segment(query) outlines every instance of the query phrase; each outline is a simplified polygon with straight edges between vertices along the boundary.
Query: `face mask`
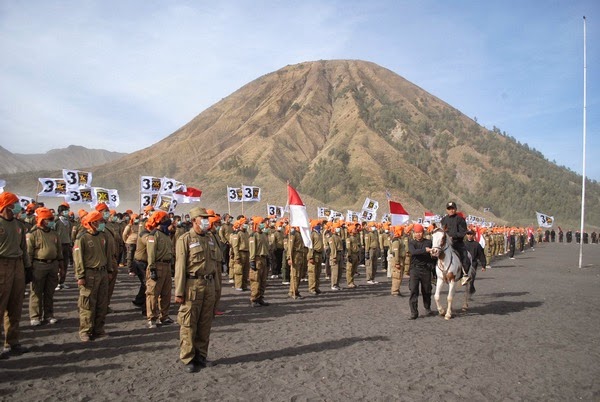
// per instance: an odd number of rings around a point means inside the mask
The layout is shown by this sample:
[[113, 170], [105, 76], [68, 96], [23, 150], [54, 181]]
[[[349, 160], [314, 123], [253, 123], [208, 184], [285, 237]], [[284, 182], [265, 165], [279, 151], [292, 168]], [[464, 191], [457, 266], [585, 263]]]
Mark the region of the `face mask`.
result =
[[47, 220], [46, 225], [49, 229], [54, 230], [56, 226], [56, 222], [54, 221], [48, 221]]
[[296, 233], [296, 229], [292, 228], [290, 231], [291, 234], [295, 234]]
[[134, 224], [139, 224], [139, 219], [134, 219]]
[[385, 233], [389, 233], [389, 230], [385, 230]]
[[371, 230], [372, 231], [374, 232], [378, 229], [376, 227], [372, 227]]
[[259, 223], [259, 229], [264, 230], [265, 229], [265, 225], [261, 223], [260, 225]]
[[61, 216], [66, 217], [68, 217], [69, 213], [69, 211], [68, 210], [64, 210], [61, 214]]
[[177, 227], [181, 227], [182, 226], [182, 222], [178, 221], [180, 222], [177, 222]]
[[117, 216], [113, 216], [112, 218], [112, 222], [118, 223], [116, 222], [118, 222], [118, 218]]
[[277, 231], [281, 231], [283, 229], [281, 227], [277, 227]]
[[103, 212], [103, 218], [106, 220], [110, 219], [110, 212]]
[[243, 224], [242, 227], [242, 229], [247, 230], [248, 230], [249, 227], [248, 224]]
[[316, 225], [314, 228], [315, 231], [320, 234], [321, 232], [321, 227], [320, 225]]
[[339, 234], [341, 232], [341, 228], [336, 228], [335, 231], [335, 233]]
[[200, 222], [200, 227], [203, 231], [207, 231], [210, 227], [210, 223], [208, 219], [201, 219]]
[[17, 202], [13, 204], [13, 209], [12, 207], [13, 214], [17, 215], [18, 214], [22, 211], [22, 207], [20, 203], [18, 202]]
[[106, 223], [103, 222], [99, 223], [97, 230], [99, 232], [104, 232], [105, 230], [105, 224]]

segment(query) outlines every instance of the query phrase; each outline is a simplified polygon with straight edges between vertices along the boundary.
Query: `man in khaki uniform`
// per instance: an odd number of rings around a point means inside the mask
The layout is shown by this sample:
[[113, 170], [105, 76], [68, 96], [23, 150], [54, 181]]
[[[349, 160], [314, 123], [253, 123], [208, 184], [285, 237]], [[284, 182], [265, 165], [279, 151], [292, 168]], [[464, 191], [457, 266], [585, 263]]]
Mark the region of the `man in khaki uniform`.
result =
[[358, 287], [354, 282], [354, 277], [356, 273], [360, 257], [360, 248], [359, 239], [357, 235], [357, 227], [353, 224], [349, 224], [348, 229], [348, 236], [346, 239], [346, 250], [347, 254], [346, 271], [346, 275], [347, 287], [351, 289]]
[[307, 254], [308, 272], [308, 286], [310, 295], [317, 295], [321, 293], [320, 288], [320, 278], [322, 267], [323, 245], [323, 237], [321, 233], [321, 229], [322, 225], [320, 220], [312, 220], [311, 225], [312, 229], [311, 234], [312, 248], [309, 249]]
[[36, 209], [37, 221], [36, 225], [26, 236], [28, 254], [33, 266], [29, 310], [30, 322], [32, 326], [39, 326], [44, 321], [54, 325], [58, 320], [54, 317], [53, 304], [54, 293], [59, 280], [58, 273], [64, 262], [62, 253], [63, 249], [60, 238], [56, 231], [52, 230], [56, 223], [53, 215], [49, 209], [45, 208]]
[[266, 235], [263, 231], [265, 226], [263, 217], [252, 217], [253, 227], [253, 232], [249, 239], [249, 256], [250, 274], [249, 274], [251, 286], [250, 305], [253, 307], [267, 306], [270, 304], [263, 300], [266, 288], [268, 275], [267, 257], [268, 255], [268, 239]]
[[392, 263], [392, 274], [391, 295], [398, 296], [403, 296], [400, 290], [404, 273], [404, 267], [406, 252], [403, 236], [403, 226], [396, 226], [394, 229], [394, 236], [391, 243]]
[[169, 217], [165, 211], [159, 210], [154, 212], [145, 224], [146, 231], [141, 237], [141, 241], [145, 246], [147, 258], [146, 281], [146, 305], [147, 327], [153, 329], [158, 325], [169, 324], [174, 322], [169, 316], [169, 311], [171, 296], [172, 281], [171, 274], [171, 262], [173, 258], [173, 246], [170, 237], [165, 231], [168, 231], [166, 223]]
[[271, 278], [280, 278], [282, 273], [282, 264], [284, 249], [284, 237], [281, 230], [281, 226], [276, 226], [276, 222], [272, 221], [269, 226], [269, 245], [272, 251], [271, 272]]
[[116, 267], [113, 258], [114, 254], [112, 236], [104, 232], [105, 225], [102, 213], [93, 210], [82, 219], [82, 225], [86, 230], [77, 237], [73, 250], [74, 262], [74, 268], [80, 293], [78, 302], [80, 321], [79, 335], [82, 342], [87, 342], [94, 338], [106, 336], [104, 329], [105, 320], [108, 309], [108, 287], [109, 281], [108, 276]]
[[206, 360], [213, 317], [215, 298], [215, 286], [216, 271], [218, 262], [215, 258], [218, 245], [211, 236], [207, 235], [210, 225], [208, 212], [203, 208], [195, 207], [190, 210], [190, 217], [192, 221], [192, 229], [179, 238], [176, 245], [175, 286], [175, 302], [181, 305], [178, 314], [178, 322], [180, 326], [180, 359], [185, 365], [185, 371], [191, 373], [195, 372], [208, 365]]
[[379, 254], [380, 253], [379, 234], [376, 226], [377, 225], [373, 224], [368, 227], [368, 233], [365, 234], [365, 250], [366, 274], [367, 284], [375, 284], [379, 283], [375, 280], [375, 275], [377, 267]]
[[22, 222], [14, 217], [22, 210], [17, 196], [9, 192], [2, 192], [0, 196], [0, 275], [3, 279], [0, 285], [0, 315], [4, 320], [4, 347], [0, 353], [0, 359], [6, 359], [11, 355], [19, 355], [29, 351], [19, 343], [19, 324], [21, 316], [26, 280], [26, 270], [31, 276], [31, 265], [27, 249], [25, 235], [26, 229]]
[[287, 249], [288, 257], [288, 262], [290, 266], [290, 284], [288, 296], [293, 299], [301, 299], [302, 297], [299, 292], [300, 276], [301, 278], [302, 269], [306, 255], [304, 252], [304, 243], [297, 227], [291, 227], [289, 236], [288, 237], [288, 245]]
[[250, 267], [249, 260], [249, 239], [247, 219], [242, 217], [235, 223], [239, 230], [235, 236], [231, 236], [230, 240], [234, 258], [234, 287], [236, 291], [244, 291], [248, 290], [248, 284]]
[[55, 229], [59, 237], [62, 249], [62, 257], [63, 261], [59, 268], [58, 276], [58, 282], [56, 290], [65, 289], [70, 288], [65, 283], [67, 272], [67, 268], [71, 261], [72, 257], [72, 243], [71, 236], [73, 225], [70, 220], [69, 217], [70, 208], [68, 203], [64, 202], [58, 206], [58, 219], [55, 223]]
[[341, 226], [339, 222], [333, 224], [334, 231], [331, 235], [328, 240], [328, 244], [330, 252], [329, 256], [331, 269], [331, 290], [341, 290], [339, 284], [341, 277], [342, 272], [343, 254], [343, 244], [339, 233], [341, 233]]
[[114, 223], [110, 222], [111, 218], [111, 213], [106, 203], [100, 203], [94, 208], [101, 213], [104, 221], [104, 231], [107, 236], [108, 241], [112, 242], [111, 247], [112, 254], [109, 257], [111, 261], [110, 265], [115, 267], [115, 270], [109, 272], [108, 279], [108, 312], [113, 312], [110, 308], [110, 303], [116, 282], [118, 270], [119, 241], [122, 242], [121, 235], [116, 232]]

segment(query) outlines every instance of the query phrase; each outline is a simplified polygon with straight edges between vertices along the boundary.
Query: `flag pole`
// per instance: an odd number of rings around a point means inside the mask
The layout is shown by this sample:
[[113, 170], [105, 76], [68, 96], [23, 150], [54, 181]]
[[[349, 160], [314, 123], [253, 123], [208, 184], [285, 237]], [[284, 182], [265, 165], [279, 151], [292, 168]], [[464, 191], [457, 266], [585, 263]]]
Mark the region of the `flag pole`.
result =
[[586, 78], [587, 74], [586, 57], [586, 19], [583, 15], [583, 35], [584, 39], [583, 48], [583, 95], [583, 156], [582, 179], [581, 215], [581, 219], [580, 234], [581, 232], [579, 255], [579, 268], [582, 268], [583, 241], [584, 227], [585, 199], [586, 165]]
[[242, 215], [244, 215], [244, 187], [243, 183], [241, 184], [242, 192]]
[[229, 193], [229, 187], [227, 187], [226, 194], [227, 194], [228, 208], [228, 215], [231, 216], [231, 209]]

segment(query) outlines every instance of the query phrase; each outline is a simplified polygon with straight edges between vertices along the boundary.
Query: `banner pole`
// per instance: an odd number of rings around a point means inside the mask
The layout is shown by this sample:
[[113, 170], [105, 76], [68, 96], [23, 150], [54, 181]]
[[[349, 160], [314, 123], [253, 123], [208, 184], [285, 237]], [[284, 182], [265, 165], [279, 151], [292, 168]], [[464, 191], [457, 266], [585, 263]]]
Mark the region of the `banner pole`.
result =
[[584, 229], [585, 199], [586, 173], [586, 94], [586, 78], [587, 74], [586, 57], [586, 19], [584, 15], [583, 20], [583, 40], [584, 38], [583, 47], [583, 91], [583, 139], [582, 182], [581, 212], [580, 240], [579, 259], [579, 268], [582, 268], [583, 242]]

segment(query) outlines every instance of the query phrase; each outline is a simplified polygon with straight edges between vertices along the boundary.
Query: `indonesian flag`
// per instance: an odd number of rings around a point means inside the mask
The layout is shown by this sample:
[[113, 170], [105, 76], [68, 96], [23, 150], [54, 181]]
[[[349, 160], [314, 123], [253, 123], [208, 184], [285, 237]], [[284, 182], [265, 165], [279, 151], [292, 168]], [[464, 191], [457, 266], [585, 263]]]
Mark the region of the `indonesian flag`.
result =
[[486, 229], [484, 226], [480, 226], [476, 228], [476, 239], [485, 250], [486, 244], [485, 238], [483, 235], [483, 231], [484, 233]]
[[187, 187], [185, 191], [179, 191], [174, 193], [174, 198], [180, 203], [185, 203], [200, 202], [202, 191], [198, 189], [191, 187]]
[[399, 202], [395, 202], [390, 200], [389, 203], [390, 212], [391, 220], [391, 225], [396, 226], [401, 225], [409, 221], [409, 215], [408, 213]]
[[427, 211], [424, 212], [424, 217], [427, 218], [432, 218], [436, 215], [434, 213]]
[[290, 217], [290, 225], [298, 227], [300, 231], [304, 244], [307, 248], [312, 248], [312, 241], [310, 235], [310, 225], [307, 213], [306, 207], [295, 189], [288, 184], [287, 188], [288, 192], [288, 202]]

